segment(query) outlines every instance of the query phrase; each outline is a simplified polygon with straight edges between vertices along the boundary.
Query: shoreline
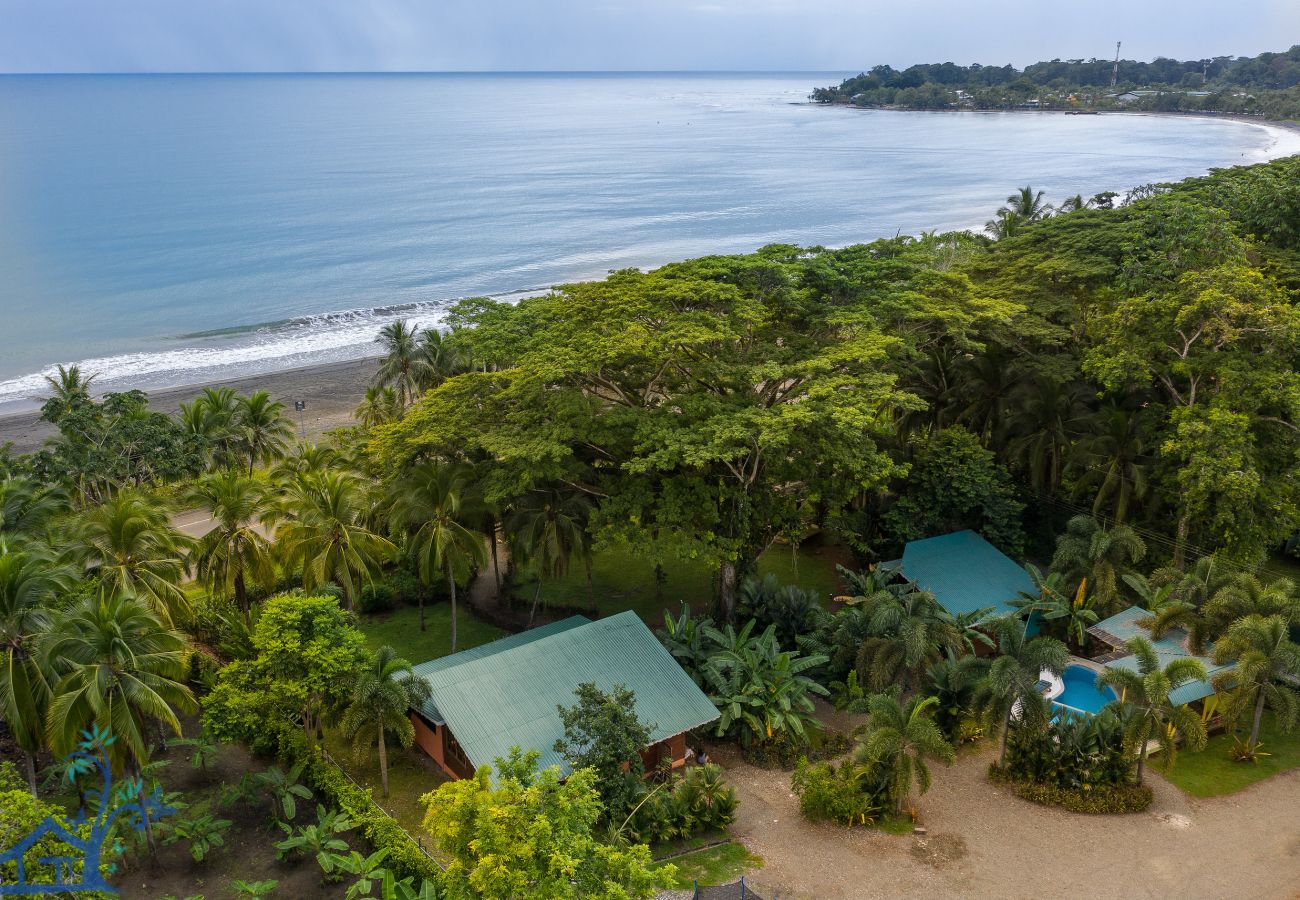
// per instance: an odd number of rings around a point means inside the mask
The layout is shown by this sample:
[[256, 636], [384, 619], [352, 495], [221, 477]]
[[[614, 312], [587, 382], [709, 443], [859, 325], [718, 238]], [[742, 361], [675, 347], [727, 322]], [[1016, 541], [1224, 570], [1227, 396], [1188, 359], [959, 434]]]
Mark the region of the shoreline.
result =
[[[806, 100], [805, 105], [817, 107], [837, 108], [869, 112], [891, 112], [957, 114], [1005, 114], [1050, 115], [1085, 114], [1103, 116], [1141, 116], [1184, 119], [1204, 119], [1210, 121], [1228, 121], [1270, 128], [1276, 128], [1300, 134], [1300, 120], [1280, 120], [1263, 118], [1237, 113], [1218, 113], [1211, 111], [1164, 111], [1115, 109], [1093, 110], [1041, 109], [1010, 108], [1006, 109], [919, 109], [897, 106], [858, 106], [854, 104], [841, 102], [823, 103]], [[1288, 155], [1300, 155], [1300, 148], [1294, 153]]]
[[[379, 356], [367, 356], [358, 359], [317, 364], [261, 374], [160, 389], [149, 393], [151, 410], [175, 414], [183, 402], [190, 401], [208, 387], [230, 387], [243, 394], [265, 389], [286, 406], [286, 413], [294, 423], [296, 432], [301, 427], [309, 438], [317, 438], [329, 430], [354, 424], [353, 413], [363, 398], [379, 363]], [[15, 453], [29, 453], [40, 450], [46, 439], [58, 433], [53, 426], [41, 420], [39, 408], [0, 414], [0, 447], [10, 443]], [[307, 405], [300, 421], [294, 409], [294, 401], [305, 400]]]

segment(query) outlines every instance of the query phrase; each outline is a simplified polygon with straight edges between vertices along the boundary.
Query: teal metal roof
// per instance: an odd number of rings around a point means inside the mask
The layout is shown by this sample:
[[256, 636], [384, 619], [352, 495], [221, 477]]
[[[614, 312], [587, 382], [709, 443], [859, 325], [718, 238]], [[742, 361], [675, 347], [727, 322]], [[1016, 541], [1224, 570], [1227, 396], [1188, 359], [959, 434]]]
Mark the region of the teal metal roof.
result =
[[652, 743], [717, 720], [719, 712], [633, 611], [629, 611], [592, 622], [582, 621], [502, 647], [510, 638], [480, 648], [476, 656], [448, 662], [425, 671], [415, 667], [430, 685], [433, 705], [475, 767], [490, 764], [516, 746], [539, 751], [541, 768], [556, 765], [568, 772], [564, 759], [551, 748], [564, 734], [557, 707], [574, 705], [577, 685], [590, 681], [606, 692], [620, 683], [635, 692], [638, 719], [652, 726]]
[[984, 607], [992, 607], [992, 616], [1014, 612], [1010, 601], [1018, 598], [1021, 592], [1034, 592], [1033, 582], [1022, 566], [1004, 554], [977, 533], [967, 530], [910, 542], [906, 545], [901, 562], [902, 575], [923, 590], [932, 594], [953, 615], [968, 613]]
[[[1114, 638], [1122, 644], [1139, 635], [1151, 642], [1162, 668], [1173, 660], [1186, 658], [1198, 660], [1205, 668], [1208, 678], [1183, 684], [1170, 693], [1170, 700], [1177, 705], [1184, 705], [1214, 694], [1213, 678], [1220, 673], [1231, 670], [1235, 664], [1216, 664], [1211, 657], [1194, 655], [1187, 647], [1188, 634], [1180, 629], [1174, 629], [1159, 639], [1152, 640], [1149, 630], [1138, 624], [1138, 620], [1150, 617], [1152, 613], [1135, 605], [1087, 629], [1103, 639]], [[1138, 661], [1133, 654], [1105, 663], [1105, 665], [1138, 672]]]
[[[512, 648], [525, 645], [549, 636], [587, 624], [591, 621], [579, 614], [565, 619], [509, 635], [496, 641], [413, 666], [413, 673], [427, 679], [435, 673], [459, 664], [493, 655]], [[435, 703], [430, 699], [419, 710], [425, 718], [442, 725], [444, 721]]]

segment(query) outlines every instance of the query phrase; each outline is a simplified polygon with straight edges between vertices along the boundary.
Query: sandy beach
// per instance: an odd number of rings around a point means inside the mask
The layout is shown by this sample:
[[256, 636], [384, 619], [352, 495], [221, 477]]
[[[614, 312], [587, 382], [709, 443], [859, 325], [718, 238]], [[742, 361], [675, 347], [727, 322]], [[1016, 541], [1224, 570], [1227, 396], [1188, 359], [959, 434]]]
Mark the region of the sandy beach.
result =
[[[299, 417], [293, 410], [294, 401], [305, 400], [307, 406], [301, 418], [308, 437], [314, 437], [335, 428], [352, 424], [352, 413], [363, 398], [367, 386], [378, 367], [378, 358], [372, 357], [358, 360], [325, 364], [206, 384], [165, 389], [150, 393], [151, 406], [160, 411], [174, 414], [182, 403], [192, 399], [208, 386], [227, 386], [245, 394], [265, 389], [285, 405], [296, 423]], [[45, 440], [56, 432], [53, 427], [40, 420], [39, 410], [0, 416], [0, 446], [11, 442], [15, 452], [28, 453], [39, 449]]]

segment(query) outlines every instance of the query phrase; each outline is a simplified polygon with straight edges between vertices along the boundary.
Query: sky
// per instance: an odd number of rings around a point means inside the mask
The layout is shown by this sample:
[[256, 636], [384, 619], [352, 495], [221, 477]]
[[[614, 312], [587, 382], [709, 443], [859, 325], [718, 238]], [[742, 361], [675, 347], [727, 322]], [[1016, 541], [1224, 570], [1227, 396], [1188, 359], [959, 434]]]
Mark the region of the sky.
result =
[[857, 71], [882, 62], [901, 67], [922, 61], [1022, 65], [1041, 59], [1111, 57], [1115, 40], [1123, 40], [1125, 58], [1250, 55], [1300, 42], [1299, 0], [1094, 0], [1085, 4], [1060, 0], [435, 0], [0, 0], [0, 72], [767, 70]]

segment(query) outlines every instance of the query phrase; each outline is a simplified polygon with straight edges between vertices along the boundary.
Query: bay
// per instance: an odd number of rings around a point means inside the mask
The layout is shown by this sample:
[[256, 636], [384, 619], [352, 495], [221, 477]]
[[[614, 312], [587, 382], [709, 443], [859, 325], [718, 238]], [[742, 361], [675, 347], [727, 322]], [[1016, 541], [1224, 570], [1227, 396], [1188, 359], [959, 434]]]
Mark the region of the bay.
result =
[[813, 85], [834, 83], [846, 73], [255, 75], [227, 76], [5, 76], [0, 86], [0, 412], [30, 406], [53, 364], [78, 362], [99, 374], [98, 387], [159, 389], [372, 354], [376, 328], [397, 317], [433, 325], [450, 299], [474, 295], [516, 296], [619, 269], [714, 253], [746, 252], [772, 242], [836, 246], [922, 230], [979, 227], [1014, 188], [1030, 183], [1054, 200], [1202, 174], [1211, 167], [1253, 162], [1300, 149], [1295, 133], [1231, 121], [1157, 116], [885, 112], [816, 107], [804, 102]]

